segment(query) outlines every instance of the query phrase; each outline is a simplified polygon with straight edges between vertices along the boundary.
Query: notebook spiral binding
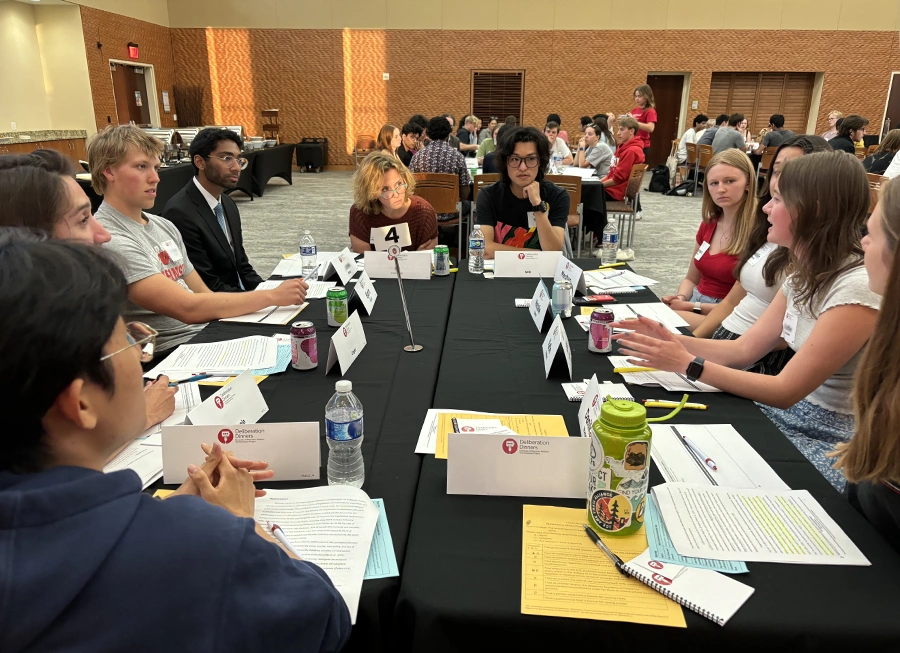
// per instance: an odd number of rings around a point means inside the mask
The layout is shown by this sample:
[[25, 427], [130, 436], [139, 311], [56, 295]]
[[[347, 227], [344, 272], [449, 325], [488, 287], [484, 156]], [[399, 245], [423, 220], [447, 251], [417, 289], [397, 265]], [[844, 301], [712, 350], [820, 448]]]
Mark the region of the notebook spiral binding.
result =
[[638, 572], [625, 566], [621, 567], [631, 576], [640, 581], [655, 591], [675, 602], [716, 623], [722, 627], [726, 622], [716, 615], [698, 605], [684, 599], [662, 585]]

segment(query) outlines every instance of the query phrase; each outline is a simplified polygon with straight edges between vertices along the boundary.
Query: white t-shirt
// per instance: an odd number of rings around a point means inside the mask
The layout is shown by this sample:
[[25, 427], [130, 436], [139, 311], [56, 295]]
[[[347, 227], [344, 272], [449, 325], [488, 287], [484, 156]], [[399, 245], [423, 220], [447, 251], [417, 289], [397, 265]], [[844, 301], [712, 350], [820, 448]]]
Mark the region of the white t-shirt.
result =
[[893, 158], [885, 171], [883, 176], [890, 178], [894, 178], [900, 175], [900, 152], [898, 152]]
[[558, 156], [563, 159], [571, 156], [571, 151], [567, 144], [560, 138], [556, 138], [553, 145], [550, 150], [550, 157]]
[[759, 318], [770, 304], [781, 287], [781, 283], [777, 282], [772, 286], [767, 286], [763, 274], [763, 270], [770, 255], [777, 250], [778, 246], [771, 243], [764, 243], [741, 269], [739, 280], [747, 294], [735, 308], [732, 313], [723, 320], [722, 326], [733, 333], [741, 335], [747, 331]]
[[[881, 298], [868, 288], [868, 276], [864, 267], [861, 265], [840, 275], [830, 287], [819, 293], [822, 299], [814, 298], [813, 307], [808, 304], [800, 306], [796, 305], [790, 276], [782, 285], [782, 289], [787, 299], [787, 311], [785, 317], [785, 323], [789, 320], [788, 314], [797, 315], [792, 342], [787, 338], [790, 348], [797, 352], [809, 337], [816, 323], [817, 317], [832, 308], [844, 305], [859, 305], [879, 310]], [[843, 367], [805, 398], [811, 403], [831, 411], [846, 414], [853, 414], [852, 390], [854, 373], [862, 353], [860, 349]], [[854, 325], [846, 324], [845, 329], [853, 329]]]
[[676, 157], [678, 161], [685, 161], [687, 156], [686, 144], [690, 143], [695, 144], [699, 133], [692, 127], [687, 130], [680, 139], [678, 147], [676, 151]]

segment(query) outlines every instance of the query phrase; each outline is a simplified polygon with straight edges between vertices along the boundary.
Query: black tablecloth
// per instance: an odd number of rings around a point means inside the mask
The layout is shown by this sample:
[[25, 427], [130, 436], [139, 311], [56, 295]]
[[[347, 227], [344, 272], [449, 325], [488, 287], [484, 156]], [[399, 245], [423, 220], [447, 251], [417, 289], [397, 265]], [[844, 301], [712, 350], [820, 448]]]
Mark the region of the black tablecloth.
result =
[[[157, 189], [156, 201], [149, 212], [155, 215], [161, 215], [167, 201], [186, 185], [194, 175], [194, 169], [192, 163], [181, 163], [160, 168], [159, 173], [160, 180]], [[90, 199], [92, 207], [92, 212], [95, 212], [102, 202], [103, 198], [94, 191], [89, 180], [77, 179], [79, 184]]]
[[[402, 349], [408, 342], [397, 282], [386, 278], [375, 282], [378, 297], [371, 317], [361, 316], [367, 340], [366, 347], [344, 377], [353, 382], [353, 390], [363, 404], [365, 413], [364, 454], [366, 478], [363, 488], [372, 498], [383, 498], [398, 564], [402, 570], [421, 460], [414, 452], [419, 432], [433, 399], [455, 274], [426, 281], [405, 281], [404, 286], [410, 309], [410, 318], [416, 342], [425, 345], [421, 352], [407, 353]], [[327, 377], [324, 373], [330, 339], [335, 329], [327, 326], [325, 300], [314, 300], [296, 319], [313, 321], [317, 329], [319, 366], [313, 371], [297, 371], [290, 367], [285, 373], [271, 376], [259, 385], [269, 409], [259, 422], [319, 421], [321, 425], [322, 479], [316, 482], [289, 482], [260, 484], [272, 488], [299, 488], [325, 484], [328, 448], [324, 438], [324, 408], [341, 376], [337, 365]], [[356, 624], [346, 651], [379, 651], [387, 640], [399, 586], [398, 577], [364, 581]], [[290, 327], [213, 322], [200, 332], [191, 342], [212, 342], [259, 334], [287, 333]], [[204, 399], [217, 388], [201, 386]]]
[[253, 201], [253, 175], [254, 165], [257, 155], [257, 151], [252, 150], [242, 152], [241, 156], [245, 158], [248, 162], [247, 166], [240, 174], [236, 188], [224, 190], [229, 195], [235, 191], [240, 191], [244, 193]]
[[328, 154], [328, 141], [325, 137], [321, 139], [305, 139], [296, 145], [296, 164], [302, 170], [309, 168], [321, 172], [327, 164]]
[[[613, 622], [520, 615], [522, 528], [522, 506], [527, 503], [585, 508], [585, 501], [446, 495], [446, 460], [424, 457], [394, 627], [396, 650], [424, 652], [498, 650], [559, 651], [585, 650], [592, 643], [654, 651], [897, 650], [900, 645], [900, 558], [859, 514], [854, 511], [751, 402], [722, 392], [692, 396], [710, 406], [708, 411], [682, 411], [678, 423], [731, 423], [793, 489], [808, 489], [872, 562], [872, 567], [850, 567], [749, 563], [750, 573], [735, 577], [757, 591], [723, 628], [686, 609], [687, 630]], [[514, 298], [532, 296], [534, 280], [486, 280], [469, 274], [460, 266], [433, 406], [503, 413], [563, 414], [570, 434], [578, 434], [577, 403], [568, 403], [560, 385], [566, 378], [545, 379], [540, 348], [544, 335], [537, 332], [527, 310], [514, 308]], [[622, 381], [605, 356], [587, 352], [587, 335], [572, 318], [564, 322], [573, 350], [573, 379], [580, 380], [596, 372], [600, 380]], [[635, 398], [680, 398], [680, 394], [631, 385]], [[650, 291], [619, 298], [630, 302], [657, 301]], [[664, 481], [652, 465], [651, 486]]]
[[295, 144], [284, 144], [255, 151], [256, 156], [252, 168], [253, 192], [261, 197], [269, 180], [273, 177], [280, 177], [292, 185], [292, 169]]

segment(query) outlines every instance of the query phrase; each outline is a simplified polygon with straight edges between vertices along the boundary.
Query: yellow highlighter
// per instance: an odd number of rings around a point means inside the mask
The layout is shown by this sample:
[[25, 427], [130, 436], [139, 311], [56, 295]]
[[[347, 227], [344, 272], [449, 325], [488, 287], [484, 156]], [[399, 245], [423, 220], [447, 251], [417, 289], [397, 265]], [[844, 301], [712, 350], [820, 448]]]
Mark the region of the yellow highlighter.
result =
[[[679, 402], [664, 400], [642, 400], [644, 407], [664, 408], [674, 408], [678, 406]], [[707, 405], [696, 403], [685, 403], [683, 407], [684, 409], [707, 410]]]
[[613, 369], [614, 373], [622, 374], [626, 373], [645, 372], [653, 372], [660, 371], [656, 369], [648, 367], [619, 367]]

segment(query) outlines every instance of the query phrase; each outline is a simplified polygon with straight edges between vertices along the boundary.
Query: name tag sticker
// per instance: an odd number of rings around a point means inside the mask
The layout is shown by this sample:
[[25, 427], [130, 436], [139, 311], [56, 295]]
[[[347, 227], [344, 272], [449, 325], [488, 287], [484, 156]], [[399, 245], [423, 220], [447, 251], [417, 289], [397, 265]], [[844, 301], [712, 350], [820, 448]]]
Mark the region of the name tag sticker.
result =
[[700, 246], [696, 254], [695, 253], [694, 259], [699, 261], [701, 258], [710, 247], [710, 243], [705, 241], [700, 245]]
[[167, 240], [162, 243], [162, 247], [169, 257], [170, 261], [175, 262], [181, 261], [184, 258], [180, 250], [174, 240]]
[[752, 266], [754, 266], [764, 257], [777, 246], [771, 243], [767, 243], [761, 247], [748, 259], [748, 263]]
[[795, 340], [799, 314], [789, 310], [785, 314], [783, 321], [783, 328], [781, 336], [789, 345], [793, 345]]
[[528, 213], [527, 211], [528, 221], [528, 225], [529, 229], [531, 228], [535, 228], [536, 226], [536, 221], [535, 214], [533, 211], [529, 211]]

